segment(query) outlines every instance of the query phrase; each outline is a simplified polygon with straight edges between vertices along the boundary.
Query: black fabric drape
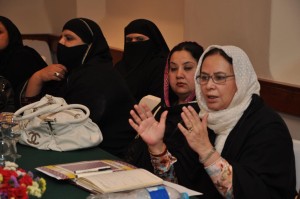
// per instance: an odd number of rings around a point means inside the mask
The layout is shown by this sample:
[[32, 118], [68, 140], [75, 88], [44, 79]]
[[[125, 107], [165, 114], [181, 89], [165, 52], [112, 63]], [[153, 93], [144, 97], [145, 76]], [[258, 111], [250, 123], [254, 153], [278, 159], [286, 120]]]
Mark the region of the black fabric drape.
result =
[[0, 22], [4, 25], [7, 30], [9, 38], [9, 42], [8, 46], [4, 49], [0, 51], [0, 75], [3, 76], [11, 82], [15, 95], [15, 108], [20, 108], [20, 93], [23, 86], [26, 81], [30, 78], [32, 74], [46, 66], [47, 64], [38, 53], [32, 48], [23, 45], [21, 34], [17, 27], [6, 17], [0, 16]]
[[253, 95], [252, 102], [228, 137], [221, 155], [233, 166], [233, 180], [234, 194], [235, 198], [244, 199], [250, 198], [265, 199], [289, 199], [294, 198], [296, 194], [295, 185], [295, 162], [292, 141], [289, 131], [286, 125], [279, 115], [265, 105], [259, 96]]

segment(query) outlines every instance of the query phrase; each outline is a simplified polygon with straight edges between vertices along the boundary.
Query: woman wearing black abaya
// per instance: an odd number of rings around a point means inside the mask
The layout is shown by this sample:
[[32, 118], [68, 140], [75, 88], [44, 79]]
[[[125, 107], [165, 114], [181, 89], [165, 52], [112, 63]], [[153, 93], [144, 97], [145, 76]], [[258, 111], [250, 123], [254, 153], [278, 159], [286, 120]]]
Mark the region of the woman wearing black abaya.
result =
[[138, 19], [131, 22], [125, 27], [124, 36], [124, 51], [122, 60], [115, 65], [116, 70], [118, 70], [125, 79], [131, 91], [137, 102], [143, 97], [147, 95], [153, 95], [158, 97], [162, 97], [163, 91], [162, 84], [163, 86], [163, 80], [164, 68], [169, 51], [169, 49], [160, 31], [154, 23], [145, 19]]
[[165, 68], [164, 83], [164, 96], [161, 103], [152, 112], [157, 112], [155, 116], [155, 120], [159, 121], [160, 118], [164, 111], [168, 111], [165, 126], [165, 131], [163, 139], [169, 151], [177, 158], [177, 162], [172, 169], [173, 174], [169, 176], [162, 173], [151, 164], [151, 156], [148, 151], [148, 146], [140, 137], [133, 143], [127, 155], [126, 160], [135, 166], [144, 168], [152, 172], [166, 180], [178, 183], [185, 186], [196, 190], [199, 182], [197, 177], [200, 171], [202, 171], [201, 165], [198, 165], [198, 155], [189, 146], [183, 135], [178, 128], [177, 124], [182, 121], [181, 117], [182, 107], [190, 105], [196, 110], [199, 111], [199, 107], [195, 99], [195, 86], [194, 77], [198, 60], [203, 52], [203, 48], [195, 42], [182, 42], [176, 46], [171, 50], [167, 64]]
[[101, 148], [121, 157], [126, 149], [128, 144], [134, 136], [130, 127], [127, 121], [130, 109], [133, 105], [134, 99], [131, 97], [130, 92], [122, 78], [113, 68], [112, 61], [108, 45], [99, 26], [94, 22], [88, 19], [82, 18], [76, 18], [69, 21], [64, 25], [62, 35], [58, 45], [57, 55], [59, 64], [51, 65], [42, 70], [35, 73], [29, 81], [26, 90], [26, 97], [33, 97], [38, 95], [51, 94], [55, 96], [63, 97], [68, 104], [77, 103], [85, 105], [90, 109], [91, 113], [90, 117], [101, 129], [103, 136], [103, 141], [100, 145]]
[[22, 88], [27, 79], [35, 72], [41, 69], [47, 65], [40, 55], [33, 49], [27, 46], [23, 45], [21, 34], [20, 32], [13, 22], [4, 16], [0, 16], [0, 76], [2, 76], [9, 80], [12, 85], [13, 90], [15, 94], [14, 104], [12, 107], [0, 109], [0, 111], [7, 111], [14, 112], [16, 107], [17, 109], [20, 105], [19, 96]]

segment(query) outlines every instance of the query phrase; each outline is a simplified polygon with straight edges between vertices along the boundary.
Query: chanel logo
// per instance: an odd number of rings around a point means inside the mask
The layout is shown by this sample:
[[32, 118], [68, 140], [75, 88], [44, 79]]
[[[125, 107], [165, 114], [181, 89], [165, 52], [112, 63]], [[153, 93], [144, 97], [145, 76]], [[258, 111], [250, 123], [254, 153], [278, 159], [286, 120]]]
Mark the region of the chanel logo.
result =
[[37, 139], [41, 137], [38, 133], [32, 132], [27, 133], [29, 134], [29, 139], [27, 139], [27, 142], [34, 145], [38, 145], [40, 143], [36, 141], [38, 140]]

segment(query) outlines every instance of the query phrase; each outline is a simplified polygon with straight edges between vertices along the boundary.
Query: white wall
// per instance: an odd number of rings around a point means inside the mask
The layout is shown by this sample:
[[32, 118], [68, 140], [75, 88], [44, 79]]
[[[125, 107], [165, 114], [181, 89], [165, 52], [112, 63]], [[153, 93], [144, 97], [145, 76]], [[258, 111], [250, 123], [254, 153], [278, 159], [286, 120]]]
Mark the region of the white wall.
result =
[[118, 48], [123, 49], [124, 43], [124, 29], [127, 24], [133, 20], [139, 18], [143, 18], [148, 19], [154, 22], [158, 27], [162, 33], [170, 49], [175, 45], [183, 40], [183, 24], [184, 14], [183, 10], [184, 2], [183, 0], [142, 0], [132, 0], [128, 1], [120, 0], [106, 0], [106, 14], [104, 18], [100, 22], [102, 28], [105, 33], [110, 46]]
[[269, 59], [271, 72], [273, 79], [283, 82], [300, 85], [300, 20], [300, 0], [273, 0], [272, 3], [271, 27], [270, 38], [270, 55]]
[[0, 14], [9, 18], [15, 23], [22, 33], [33, 33], [31, 32], [40, 33], [50, 33], [53, 31], [52, 26], [49, 25], [51, 20], [52, 19], [48, 17], [47, 12], [45, 6], [45, 1], [33, 0], [24, 1], [22, 0], [12, 0], [8, 1], [4, 0], [0, 0]]
[[268, 60], [269, 54], [270, 19], [271, 0], [253, 0], [249, 1], [241, 0], [225, 0], [227, 1], [213, 0], [208, 1], [202, 0], [185, 0], [185, 32], [184, 36], [188, 39], [196, 39], [206, 47], [213, 44], [226, 45], [235, 45], [241, 47], [249, 56], [256, 71], [260, 77], [269, 78], [271, 77]]
[[16, 24], [19, 29], [23, 34], [30, 33], [41, 33], [60, 34], [63, 24], [68, 20], [76, 16], [76, 1], [74, 0], [25, 0], [27, 1], [21, 0], [0, 0], [0, 14], [9, 18]]
[[292, 137], [295, 139], [296, 139], [300, 140], [300, 118], [298, 117], [292, 116], [287, 114], [281, 113], [279, 113], [282, 117], [286, 123], [288, 127]]
[[99, 23], [100, 24], [101, 28], [102, 26], [100, 23], [102, 21], [106, 14], [106, 0], [76, 0], [77, 6], [77, 17], [81, 17], [88, 18], [95, 21]]

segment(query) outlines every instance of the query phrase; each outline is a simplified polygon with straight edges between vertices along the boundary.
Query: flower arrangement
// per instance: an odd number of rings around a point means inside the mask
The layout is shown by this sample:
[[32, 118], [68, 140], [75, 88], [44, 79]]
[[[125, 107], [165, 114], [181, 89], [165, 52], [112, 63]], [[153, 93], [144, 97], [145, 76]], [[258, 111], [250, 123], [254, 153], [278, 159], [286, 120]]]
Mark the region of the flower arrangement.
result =
[[34, 178], [33, 174], [30, 171], [26, 173], [24, 169], [18, 168], [18, 165], [12, 162], [5, 161], [5, 167], [0, 167], [0, 199], [28, 199], [29, 196], [32, 196], [40, 198], [45, 191], [46, 189], [46, 182], [43, 178], [39, 178], [39, 177]]

